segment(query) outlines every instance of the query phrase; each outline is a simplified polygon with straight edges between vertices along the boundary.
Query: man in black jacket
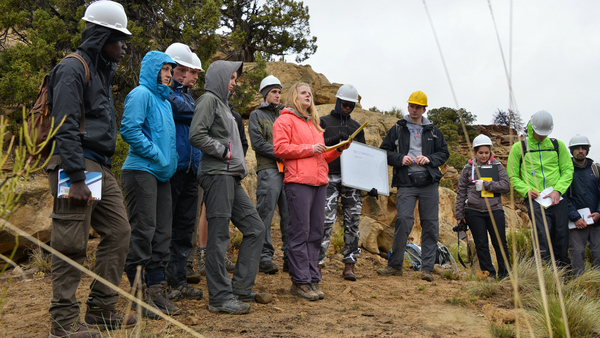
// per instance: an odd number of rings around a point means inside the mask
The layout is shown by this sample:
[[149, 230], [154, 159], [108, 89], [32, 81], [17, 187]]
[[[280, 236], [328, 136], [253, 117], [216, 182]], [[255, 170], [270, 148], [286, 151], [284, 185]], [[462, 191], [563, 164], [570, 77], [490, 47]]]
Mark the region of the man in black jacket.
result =
[[397, 212], [397, 217], [391, 255], [388, 261], [388, 266], [376, 271], [381, 275], [402, 275], [402, 269], [407, 239], [414, 225], [414, 209], [418, 198], [419, 201], [419, 212], [422, 231], [421, 242], [423, 262], [422, 271], [422, 279], [430, 282], [434, 280], [432, 275], [439, 234], [439, 201], [438, 184], [442, 176], [438, 167], [445, 163], [449, 157], [449, 151], [443, 134], [424, 115], [427, 105], [427, 97], [422, 91], [416, 91], [409, 97], [408, 114], [389, 130], [380, 148], [387, 151], [388, 165], [394, 167], [392, 187], [398, 187], [396, 204]]
[[[327, 195], [325, 210], [324, 235], [319, 255], [319, 269], [324, 265], [326, 258], [326, 253], [330, 245], [330, 240], [333, 226], [336, 220], [338, 200], [341, 196], [344, 231], [344, 246], [342, 250], [343, 260], [345, 267], [342, 275], [344, 279], [353, 281], [357, 280], [354, 269], [361, 250], [358, 245], [360, 237], [359, 232], [359, 225], [362, 208], [362, 198], [360, 190], [346, 187], [341, 184], [341, 176], [340, 159], [338, 158], [329, 163]], [[337, 98], [335, 108], [329, 115], [323, 116], [320, 120], [320, 125], [324, 130], [325, 146], [331, 146], [345, 140], [361, 126], [358, 122], [351, 118], [350, 115], [358, 101], [358, 92], [354, 86], [346, 84], [341, 86], [336, 94]], [[364, 131], [361, 131], [354, 139], [359, 142], [365, 143]]]
[[[85, 14], [86, 28], [82, 33], [82, 43], [75, 52], [84, 58], [89, 68], [91, 78], [87, 85], [83, 63], [74, 58], [64, 59], [51, 71], [48, 86], [48, 101], [55, 121], [66, 120], [55, 136], [56, 148], [47, 166], [50, 187], [54, 198], [51, 241], [53, 248], [80, 264], [85, 260], [90, 225], [102, 236], [96, 252], [95, 272], [115, 285], [120, 283], [129, 243], [130, 227], [124, 206], [122, 192], [110, 169], [110, 158], [115, 150], [117, 133], [116, 118], [111, 89], [112, 78], [127, 48], [124, 41], [131, 39], [131, 33], [126, 29], [127, 19], [124, 9], [120, 4], [110, 1], [98, 1], [87, 7]], [[130, 327], [136, 324], [135, 316], [125, 317], [114, 312], [119, 295], [101, 282], [93, 281], [87, 302], [86, 325], [79, 323], [79, 304], [75, 295], [82, 273], [68, 263], [52, 255], [52, 273], [53, 295], [50, 308], [51, 322], [50, 337], [99, 337], [100, 333], [87, 325], [97, 325], [109, 328]], [[84, 171], [102, 172], [102, 200], [92, 200], [92, 195], [86, 184]], [[57, 198], [58, 169], [63, 169], [72, 181], [68, 198]], [[80, 124], [85, 124], [84, 133], [80, 134]], [[85, 108], [85, 117], [81, 113], [82, 102]]]
[[[576, 135], [569, 141], [569, 147], [573, 157], [572, 157], [574, 168], [573, 180], [565, 195], [568, 197], [569, 216], [572, 226], [569, 227], [569, 251], [571, 259], [572, 268], [575, 275], [581, 274], [585, 268], [585, 249], [588, 244], [593, 260], [593, 264], [596, 268], [600, 267], [600, 185], [598, 165], [591, 159], [586, 157], [589, 151], [591, 145], [588, 138], [582, 135]], [[584, 220], [577, 210], [588, 208], [590, 213]]]

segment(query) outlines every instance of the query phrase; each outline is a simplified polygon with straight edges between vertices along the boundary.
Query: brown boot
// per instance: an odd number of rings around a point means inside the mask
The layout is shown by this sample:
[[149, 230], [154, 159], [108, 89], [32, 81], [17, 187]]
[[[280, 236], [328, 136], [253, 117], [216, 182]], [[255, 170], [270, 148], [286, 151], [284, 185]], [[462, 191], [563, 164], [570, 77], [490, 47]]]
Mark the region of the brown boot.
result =
[[356, 281], [356, 277], [354, 271], [355, 264], [353, 263], [346, 263], [345, 266], [345, 268], [342, 275], [345, 280]]
[[70, 324], [63, 327], [52, 327], [49, 334], [49, 338], [101, 338], [102, 336], [100, 332], [85, 325], [78, 322], [75, 322]]
[[98, 306], [89, 298], [86, 303], [87, 305], [87, 310], [85, 316], [85, 323], [91, 326], [96, 326], [103, 329], [112, 330], [125, 328], [125, 329], [134, 327], [137, 323], [136, 315], [132, 314], [125, 316], [106, 309], [104, 309]]

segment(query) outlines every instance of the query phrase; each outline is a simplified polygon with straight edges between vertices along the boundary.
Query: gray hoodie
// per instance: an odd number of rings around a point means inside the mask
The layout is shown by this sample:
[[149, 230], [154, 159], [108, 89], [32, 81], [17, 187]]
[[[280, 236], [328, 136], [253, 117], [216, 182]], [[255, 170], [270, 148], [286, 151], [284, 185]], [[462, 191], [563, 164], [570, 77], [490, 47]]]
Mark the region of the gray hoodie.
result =
[[[236, 121], [229, 108], [228, 103], [229, 96], [228, 85], [231, 75], [236, 71], [240, 76], [244, 62], [232, 62], [219, 60], [211, 64], [206, 72], [205, 81], [205, 89], [206, 93], [196, 100], [194, 116], [191, 123], [189, 138], [191, 145], [201, 150], [202, 154], [198, 175], [229, 175], [244, 178], [248, 173], [245, 161], [243, 149]], [[225, 160], [228, 144], [231, 152], [231, 157], [230, 161]]]
[[[424, 116], [422, 116], [422, 123], [417, 123], [413, 122], [407, 114], [404, 118], [407, 122], [407, 127], [410, 133], [410, 140], [409, 153], [406, 155], [415, 159], [422, 154], [422, 142], [421, 137], [423, 130], [423, 126], [427, 125], [432, 123]], [[425, 166], [414, 163], [408, 167], [408, 172], [427, 171], [427, 169]]]

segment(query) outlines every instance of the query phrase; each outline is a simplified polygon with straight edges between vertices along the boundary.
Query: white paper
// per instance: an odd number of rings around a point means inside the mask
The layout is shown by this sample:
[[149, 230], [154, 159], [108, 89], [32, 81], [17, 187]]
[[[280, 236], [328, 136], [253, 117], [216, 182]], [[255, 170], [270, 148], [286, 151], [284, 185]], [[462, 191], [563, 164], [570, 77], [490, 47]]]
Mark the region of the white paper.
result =
[[352, 188], [369, 191], [373, 188], [377, 188], [378, 194], [382, 195], [389, 196], [389, 183], [388, 176], [387, 153], [385, 150], [369, 146], [359, 142], [353, 142], [348, 149], [343, 152], [340, 158], [342, 185]]
[[[552, 199], [550, 198], [544, 198], [547, 196], [552, 192], [553, 192], [553, 187], [550, 186], [542, 191], [541, 193], [540, 191], [538, 198], [535, 199], [539, 204], [545, 208], [546, 208], [550, 207], [552, 203]], [[563, 200], [562, 195], [559, 200]]]
[[[593, 218], [591, 217], [587, 217], [591, 215], [591, 212], [589, 208], [583, 208], [577, 210], [584, 221], [589, 225], [594, 224]], [[569, 222], [569, 229], [577, 229], [577, 228], [574, 222], [570, 221]]]

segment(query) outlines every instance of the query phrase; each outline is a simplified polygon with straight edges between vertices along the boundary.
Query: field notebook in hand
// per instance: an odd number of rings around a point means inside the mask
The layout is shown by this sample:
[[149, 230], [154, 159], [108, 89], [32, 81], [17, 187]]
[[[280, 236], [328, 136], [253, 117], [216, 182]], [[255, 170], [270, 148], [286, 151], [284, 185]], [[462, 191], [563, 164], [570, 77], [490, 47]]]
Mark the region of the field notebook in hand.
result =
[[344, 146], [352, 141], [354, 137], [356, 137], [360, 131], [364, 129], [368, 123], [369, 122], [366, 122], [360, 126], [352, 135], [350, 135], [348, 139], [337, 144], [329, 147], [327, 147], [325, 152], [329, 152], [329, 151], [337, 149]]
[[[550, 198], [544, 198], [547, 196], [552, 192], [553, 192], [553, 187], [550, 186], [539, 193], [539, 196], [534, 200], [537, 202], [546, 209], [552, 205], [552, 199]], [[559, 201], [563, 200], [563, 196], [562, 198], [561, 196]]]
[[[491, 181], [498, 181], [499, 179], [498, 169], [497, 165], [478, 165], [480, 175], [482, 180], [490, 182]], [[483, 189], [481, 191], [481, 197], [488, 198], [498, 197], [502, 194], [496, 194]]]
[[[102, 180], [102, 172], [91, 172], [85, 171], [85, 182], [89, 189], [91, 193], [93, 200], [101, 200]], [[57, 198], [68, 198], [71, 182], [69, 176], [62, 170], [64, 169], [59, 169], [58, 174], [58, 181]]]

